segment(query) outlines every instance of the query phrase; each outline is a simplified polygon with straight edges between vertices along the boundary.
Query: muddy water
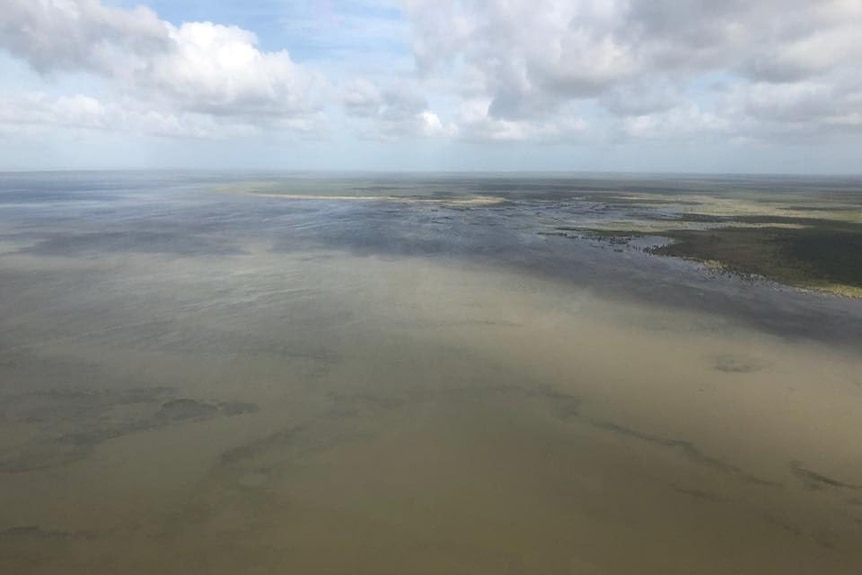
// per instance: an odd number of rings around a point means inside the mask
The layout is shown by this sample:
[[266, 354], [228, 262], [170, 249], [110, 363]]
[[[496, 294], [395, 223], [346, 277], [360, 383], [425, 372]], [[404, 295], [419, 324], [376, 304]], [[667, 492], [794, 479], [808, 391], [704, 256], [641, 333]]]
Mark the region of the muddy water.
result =
[[858, 418], [862, 410], [862, 359], [851, 351], [766, 335], [717, 315], [646, 306], [505, 268], [412, 257], [356, 256], [337, 251], [277, 253], [249, 242], [241, 255], [178, 259], [155, 254], [126, 254], [87, 259], [15, 254], [4, 258], [4, 285], [17, 289], [4, 297], [0, 485], [0, 573], [657, 573], [858, 573], [862, 567], [862, 467]]
[[[547, 228], [588, 218], [633, 217], [595, 192], [578, 200], [584, 189], [638, 183], [464, 179], [380, 181], [293, 178], [256, 187], [225, 175], [133, 174], [0, 174], [0, 574], [289, 573], [857, 574], [862, 571], [862, 307], [855, 301], [719, 276], [685, 262], [648, 256], [635, 248], [546, 235]], [[729, 194], [739, 181], [711, 182]]]

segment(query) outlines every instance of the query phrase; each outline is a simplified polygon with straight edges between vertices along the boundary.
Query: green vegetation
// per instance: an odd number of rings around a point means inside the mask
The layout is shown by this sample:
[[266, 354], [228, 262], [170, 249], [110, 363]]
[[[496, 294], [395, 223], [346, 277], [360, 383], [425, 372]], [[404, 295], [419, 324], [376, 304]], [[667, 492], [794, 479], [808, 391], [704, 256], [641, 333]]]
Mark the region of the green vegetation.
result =
[[848, 230], [829, 221], [829, 225], [795, 228], [765, 226], [761, 227], [728, 227], [700, 230], [676, 230], [663, 233], [675, 242], [651, 250], [656, 254], [680, 257], [705, 262], [718, 262], [723, 269], [744, 275], [758, 275], [796, 287], [824, 290], [862, 298], [862, 232]]
[[[629, 220], [593, 220], [586, 226], [560, 226], [555, 229], [564, 232], [578, 231], [612, 244], [627, 244], [633, 237], [660, 236], [673, 240], [668, 244], [646, 250], [655, 254], [689, 259], [744, 276], [758, 276], [800, 288], [826, 291], [852, 297], [862, 297], [862, 208], [854, 203], [831, 201], [826, 197], [821, 205], [784, 204], [773, 196], [767, 203], [751, 197], [733, 198], [705, 196], [688, 197], [684, 202], [673, 195], [659, 195], [658, 198], [631, 196], [626, 207], [635, 208], [637, 215]], [[664, 201], [677, 199], [675, 208], [658, 213], [649, 209]], [[619, 206], [623, 199], [616, 196], [614, 205]]]

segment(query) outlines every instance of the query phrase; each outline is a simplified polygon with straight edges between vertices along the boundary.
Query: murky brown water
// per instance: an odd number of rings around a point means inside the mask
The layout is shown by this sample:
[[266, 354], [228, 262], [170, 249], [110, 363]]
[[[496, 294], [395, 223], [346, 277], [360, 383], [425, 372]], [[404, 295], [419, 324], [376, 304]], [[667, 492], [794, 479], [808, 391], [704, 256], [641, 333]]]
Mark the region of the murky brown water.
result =
[[14, 254], [3, 257], [0, 372], [0, 573], [321, 573], [826, 574], [859, 574], [862, 570], [862, 357], [851, 350], [768, 336], [717, 315], [650, 307], [504, 268], [403, 256], [353, 256], [340, 251], [276, 252], [249, 243], [242, 254], [180, 259], [157, 254], [120, 254], [73, 258]]

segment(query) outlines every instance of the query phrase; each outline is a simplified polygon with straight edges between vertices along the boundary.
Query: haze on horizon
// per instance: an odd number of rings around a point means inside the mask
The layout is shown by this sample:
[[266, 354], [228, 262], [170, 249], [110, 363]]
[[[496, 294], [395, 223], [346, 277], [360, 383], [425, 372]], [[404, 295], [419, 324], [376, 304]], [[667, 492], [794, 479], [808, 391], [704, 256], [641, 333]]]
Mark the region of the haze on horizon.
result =
[[595, 0], [226, 0], [216, 3], [193, 0], [0, 0], [0, 169], [113, 168], [273, 168], [295, 170], [469, 170], [802, 173], [858, 173], [862, 134], [862, 0], [669, 1]]

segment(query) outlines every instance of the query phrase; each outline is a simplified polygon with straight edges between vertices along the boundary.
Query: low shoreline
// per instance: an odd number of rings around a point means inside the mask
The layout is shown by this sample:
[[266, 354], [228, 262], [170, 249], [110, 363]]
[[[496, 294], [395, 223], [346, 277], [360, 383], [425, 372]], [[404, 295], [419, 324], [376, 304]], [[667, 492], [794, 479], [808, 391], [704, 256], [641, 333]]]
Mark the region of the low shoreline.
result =
[[617, 245], [627, 244], [635, 238], [664, 237], [669, 241], [662, 245], [644, 248], [647, 253], [695, 261], [746, 278], [762, 278], [800, 289], [820, 291], [852, 298], [862, 298], [862, 260], [854, 255], [862, 253], [862, 233], [856, 233], [834, 226], [795, 227], [766, 225], [751, 227], [722, 227], [701, 229], [631, 230], [582, 229], [588, 237]]

